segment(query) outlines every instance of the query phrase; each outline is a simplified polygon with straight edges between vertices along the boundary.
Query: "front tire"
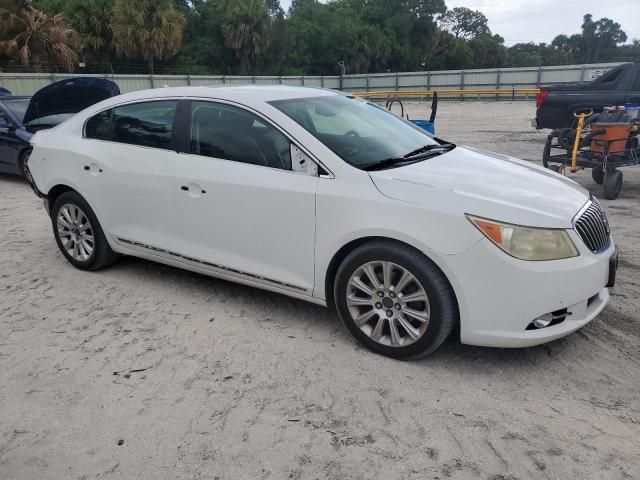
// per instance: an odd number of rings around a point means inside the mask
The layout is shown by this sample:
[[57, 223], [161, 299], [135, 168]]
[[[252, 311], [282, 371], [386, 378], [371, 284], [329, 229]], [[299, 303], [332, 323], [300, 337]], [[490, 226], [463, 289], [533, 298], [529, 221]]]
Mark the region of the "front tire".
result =
[[334, 286], [334, 297], [338, 315], [353, 335], [370, 350], [396, 359], [414, 359], [426, 356], [438, 348], [454, 329], [459, 319], [457, 304], [453, 291], [447, 279], [438, 267], [420, 252], [409, 246], [387, 241], [375, 241], [361, 246], [348, 255], [338, 269]]
[[54, 234], [58, 247], [68, 261], [78, 269], [92, 271], [100, 269], [113, 263], [117, 260], [118, 256], [110, 247], [102, 229], [93, 211], [83, 197], [76, 192], [71, 191], [64, 193], [57, 198], [54, 203], [51, 216]]
[[31, 148], [20, 153], [19, 162], [19, 167], [21, 175], [26, 178], [29, 183], [33, 185], [33, 180], [29, 171], [27, 167], [27, 163], [32, 152]]

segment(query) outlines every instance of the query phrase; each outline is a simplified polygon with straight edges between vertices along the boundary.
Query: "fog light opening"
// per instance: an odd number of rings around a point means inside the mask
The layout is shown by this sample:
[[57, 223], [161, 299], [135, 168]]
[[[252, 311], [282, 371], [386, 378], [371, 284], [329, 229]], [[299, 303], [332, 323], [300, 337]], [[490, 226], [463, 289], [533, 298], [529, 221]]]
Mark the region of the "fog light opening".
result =
[[527, 326], [526, 330], [537, 330], [551, 326], [556, 325], [564, 321], [568, 315], [570, 315], [566, 308], [559, 310], [539, 316], [535, 319]]

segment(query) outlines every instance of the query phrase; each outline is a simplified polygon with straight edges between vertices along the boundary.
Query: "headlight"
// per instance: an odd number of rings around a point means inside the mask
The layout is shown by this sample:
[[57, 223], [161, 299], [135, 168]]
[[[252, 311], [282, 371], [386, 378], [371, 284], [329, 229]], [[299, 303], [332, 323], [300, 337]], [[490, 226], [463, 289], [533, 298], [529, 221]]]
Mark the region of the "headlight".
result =
[[508, 254], [518, 259], [531, 261], [554, 260], [575, 257], [580, 254], [565, 229], [548, 229], [532, 227], [525, 227], [467, 215], [468, 219], [491, 241]]

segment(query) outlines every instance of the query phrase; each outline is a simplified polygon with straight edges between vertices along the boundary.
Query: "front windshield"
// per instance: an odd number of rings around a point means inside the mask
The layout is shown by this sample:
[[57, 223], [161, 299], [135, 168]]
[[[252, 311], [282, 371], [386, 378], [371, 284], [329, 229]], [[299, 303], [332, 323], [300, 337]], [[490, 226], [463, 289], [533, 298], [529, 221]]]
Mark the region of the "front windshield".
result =
[[3, 100], [4, 105], [13, 113], [20, 122], [22, 122], [28, 106], [29, 104], [29, 99], [9, 99], [7, 100]]
[[436, 141], [424, 131], [384, 109], [376, 105], [352, 96], [337, 95], [274, 101], [270, 103], [291, 118], [307, 130], [346, 162], [358, 168], [364, 168], [387, 159], [401, 157], [426, 145], [438, 145]]

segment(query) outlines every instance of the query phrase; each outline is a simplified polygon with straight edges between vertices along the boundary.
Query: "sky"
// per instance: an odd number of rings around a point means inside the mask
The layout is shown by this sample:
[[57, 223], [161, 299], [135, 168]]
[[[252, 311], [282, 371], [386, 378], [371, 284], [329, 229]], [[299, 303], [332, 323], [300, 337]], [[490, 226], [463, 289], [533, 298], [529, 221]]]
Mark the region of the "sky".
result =
[[[505, 44], [509, 46], [517, 43], [536, 42], [551, 42], [556, 35], [579, 33], [583, 15], [591, 12], [596, 20], [605, 16], [621, 24], [629, 39], [640, 39], [640, 0], [476, 0], [445, 0], [448, 9], [460, 6], [482, 11], [488, 19], [490, 29], [505, 38]], [[290, 6], [291, 0], [280, 0], [285, 12]]]

